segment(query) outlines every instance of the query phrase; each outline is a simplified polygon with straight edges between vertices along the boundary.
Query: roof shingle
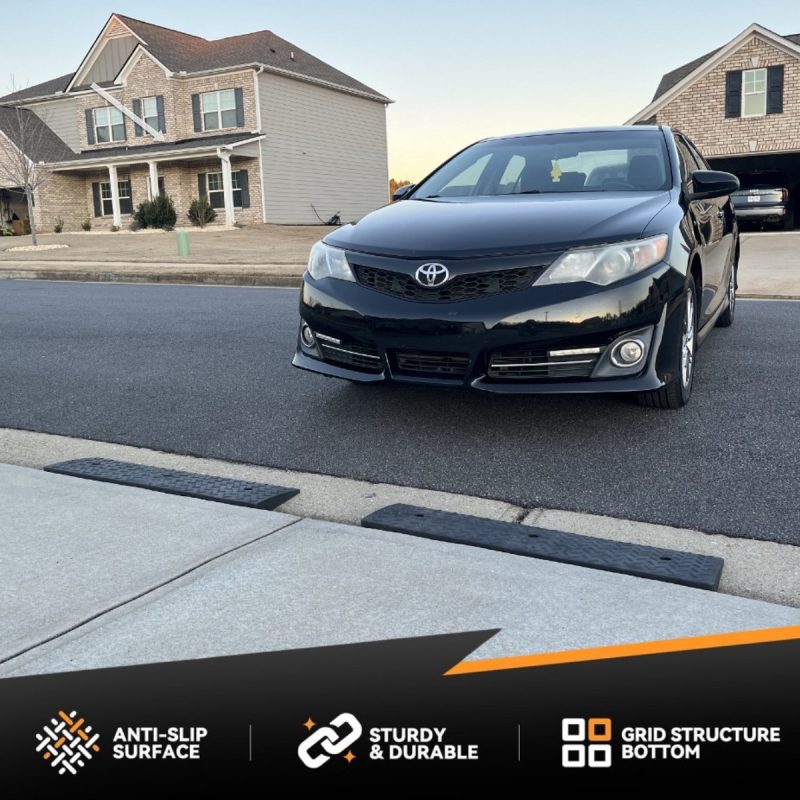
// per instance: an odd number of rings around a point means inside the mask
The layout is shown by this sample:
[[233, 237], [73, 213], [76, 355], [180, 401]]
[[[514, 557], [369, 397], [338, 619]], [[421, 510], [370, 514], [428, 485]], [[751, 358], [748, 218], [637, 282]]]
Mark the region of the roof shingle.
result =
[[[716, 49], [663, 75], [659, 84], [653, 97], [653, 101], [656, 100], [701, 66], [723, 48], [716, 48]], [[781, 37], [795, 44], [800, 45], [800, 34], [792, 34]]]
[[75, 157], [75, 153], [35, 114], [30, 110], [18, 107], [0, 106], [0, 131], [20, 150], [34, 162], [51, 162], [60, 161]]

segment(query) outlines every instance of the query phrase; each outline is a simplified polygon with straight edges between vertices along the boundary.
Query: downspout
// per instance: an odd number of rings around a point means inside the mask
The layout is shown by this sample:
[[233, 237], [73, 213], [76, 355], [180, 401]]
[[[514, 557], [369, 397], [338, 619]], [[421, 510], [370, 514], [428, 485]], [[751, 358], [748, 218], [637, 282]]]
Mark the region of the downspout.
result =
[[[259, 142], [259, 181], [261, 200], [262, 222], [266, 223], [267, 219], [266, 208], [266, 198], [264, 169], [263, 148], [263, 142]], [[259, 134], [263, 134], [262, 125], [260, 87], [259, 76], [266, 70], [263, 64], [254, 73], [254, 85], [256, 116], [257, 130]]]

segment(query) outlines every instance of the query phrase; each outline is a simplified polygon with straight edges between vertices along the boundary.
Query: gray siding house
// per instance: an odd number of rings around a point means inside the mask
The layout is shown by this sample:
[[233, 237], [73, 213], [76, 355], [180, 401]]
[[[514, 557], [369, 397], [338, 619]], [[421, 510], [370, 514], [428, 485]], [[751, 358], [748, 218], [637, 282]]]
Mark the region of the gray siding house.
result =
[[[52, 176], [36, 193], [36, 223], [45, 231], [61, 218], [66, 230], [77, 230], [88, 216], [97, 228], [125, 225], [136, 205], [160, 192], [174, 199], [180, 224], [188, 224], [186, 212], [192, 199], [205, 194], [223, 222], [315, 224], [339, 214], [343, 221], [356, 219], [387, 202], [388, 185], [386, 123], [388, 98], [267, 30], [213, 41], [113, 13], [75, 71], [0, 98], [0, 135], [19, 148], [26, 146], [14, 128], [21, 118], [33, 115], [47, 128], [47, 147], [27, 156], [46, 165]], [[18, 192], [9, 179], [0, 148], [0, 225], [12, 209], [27, 214]]]

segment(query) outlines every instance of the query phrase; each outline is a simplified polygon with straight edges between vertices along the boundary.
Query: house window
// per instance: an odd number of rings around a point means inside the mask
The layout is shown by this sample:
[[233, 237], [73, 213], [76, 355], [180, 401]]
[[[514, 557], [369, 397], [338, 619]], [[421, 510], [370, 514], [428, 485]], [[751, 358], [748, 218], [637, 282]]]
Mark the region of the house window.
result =
[[[133, 213], [131, 189], [131, 185], [129, 180], [119, 180], [118, 187], [120, 210], [121, 214], [129, 214]], [[113, 216], [111, 186], [111, 182], [100, 182], [101, 208], [102, 216]]]
[[205, 131], [237, 127], [236, 101], [234, 89], [229, 89], [201, 94], [200, 97], [203, 127]]
[[762, 116], [766, 114], [767, 90], [767, 69], [762, 69], [743, 70], [742, 91], [742, 117]]
[[141, 117], [146, 124], [155, 130], [160, 130], [158, 111], [157, 98], [154, 96], [143, 98], [141, 102]]
[[[224, 201], [223, 176], [221, 172], [207, 174], [207, 191], [209, 202], [212, 208], [217, 209], [223, 209], [225, 205]], [[235, 208], [242, 208], [242, 196], [240, 176], [239, 171], [232, 171], [233, 200]]]
[[93, 113], [95, 136], [96, 143], [105, 143], [125, 140], [125, 127], [122, 113], [116, 108], [110, 106], [94, 109]]

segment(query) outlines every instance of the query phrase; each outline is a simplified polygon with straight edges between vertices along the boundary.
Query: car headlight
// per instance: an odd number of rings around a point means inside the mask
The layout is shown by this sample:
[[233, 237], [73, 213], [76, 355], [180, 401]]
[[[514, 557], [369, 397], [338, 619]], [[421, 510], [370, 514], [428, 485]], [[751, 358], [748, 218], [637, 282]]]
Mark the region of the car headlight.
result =
[[568, 251], [558, 258], [537, 280], [534, 285], [540, 285], [566, 283], [585, 281], [600, 285], [607, 285], [642, 271], [663, 260], [667, 251], [668, 237], [665, 233], [651, 238], [591, 248], [581, 248]]
[[328, 277], [351, 281], [355, 280], [344, 251], [327, 245], [319, 240], [311, 249], [307, 269], [310, 275], [316, 280]]

